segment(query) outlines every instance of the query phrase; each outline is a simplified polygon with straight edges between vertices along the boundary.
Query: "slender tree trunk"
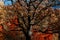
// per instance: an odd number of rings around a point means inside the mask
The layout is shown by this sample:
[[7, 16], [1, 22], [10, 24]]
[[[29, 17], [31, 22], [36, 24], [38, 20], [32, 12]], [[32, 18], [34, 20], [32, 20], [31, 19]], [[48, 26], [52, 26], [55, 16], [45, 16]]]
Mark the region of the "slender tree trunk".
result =
[[26, 39], [27, 40], [31, 40], [28, 32], [26, 35], [25, 33]]
[[31, 19], [30, 21], [30, 16], [28, 16], [28, 20], [29, 26], [27, 29], [27, 33], [25, 34], [26, 38], [26, 40], [31, 40], [31, 38], [29, 34], [31, 24], [30, 26]]

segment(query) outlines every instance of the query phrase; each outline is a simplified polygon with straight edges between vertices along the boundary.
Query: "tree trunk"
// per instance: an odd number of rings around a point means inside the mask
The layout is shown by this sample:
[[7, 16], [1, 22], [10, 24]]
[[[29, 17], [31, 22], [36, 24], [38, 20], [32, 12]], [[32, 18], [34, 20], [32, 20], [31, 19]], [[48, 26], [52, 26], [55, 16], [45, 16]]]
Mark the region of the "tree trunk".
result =
[[29, 32], [28, 32], [24, 35], [26, 36], [26, 40], [31, 40], [30, 35], [29, 37]]

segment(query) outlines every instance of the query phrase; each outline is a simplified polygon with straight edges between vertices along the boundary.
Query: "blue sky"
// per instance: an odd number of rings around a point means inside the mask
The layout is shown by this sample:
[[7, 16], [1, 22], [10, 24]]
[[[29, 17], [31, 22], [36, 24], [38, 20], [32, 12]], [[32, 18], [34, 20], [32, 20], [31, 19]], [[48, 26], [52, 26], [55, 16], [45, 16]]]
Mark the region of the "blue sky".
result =
[[[12, 5], [12, 4], [11, 0], [4, 0], [5, 5]], [[31, 0], [27, 0], [27, 4], [29, 1]], [[12, 0], [15, 2], [17, 0]]]
[[[55, 6], [57, 5], [53, 6], [53, 8], [60, 8], [60, 6]], [[56, 4], [60, 4], [60, 1], [56, 0]]]
[[[7, 6], [8, 5], [12, 5], [12, 4], [11, 0], [4, 0], [4, 4]], [[13, 0], [14, 2], [16, 1], [14, 0]]]
[[[4, 0], [5, 5], [12, 5], [12, 2], [9, 0]], [[60, 6], [53, 6], [53, 8], [60, 8]], [[55, 3], [60, 4], [60, 2], [57, 0], [55, 1], [57, 2]], [[17, 0], [12, 0], [15, 2]], [[26, 1], [29, 2], [29, 0]]]
[[12, 5], [12, 2], [11, 1], [7, 1], [3, 3], [6, 5]]

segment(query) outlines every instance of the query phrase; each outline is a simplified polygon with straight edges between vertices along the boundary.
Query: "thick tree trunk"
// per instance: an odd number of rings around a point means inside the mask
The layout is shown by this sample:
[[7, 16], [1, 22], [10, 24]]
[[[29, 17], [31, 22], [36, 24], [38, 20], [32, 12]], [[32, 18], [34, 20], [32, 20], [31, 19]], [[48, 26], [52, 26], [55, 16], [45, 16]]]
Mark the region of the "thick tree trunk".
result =
[[26, 40], [31, 40], [29, 34], [26, 35]]

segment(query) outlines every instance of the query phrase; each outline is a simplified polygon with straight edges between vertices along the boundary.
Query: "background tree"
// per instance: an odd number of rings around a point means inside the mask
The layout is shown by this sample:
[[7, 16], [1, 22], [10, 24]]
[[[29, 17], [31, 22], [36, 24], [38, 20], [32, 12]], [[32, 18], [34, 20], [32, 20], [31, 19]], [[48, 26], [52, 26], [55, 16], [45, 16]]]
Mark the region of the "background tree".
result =
[[[41, 29], [40, 29], [42, 31], [44, 27], [49, 28], [48, 26], [50, 26], [53, 29], [53, 27], [55, 28], [56, 27], [56, 25], [59, 25], [57, 24], [55, 25], [55, 23], [58, 23], [59, 22], [58, 20], [59, 20], [58, 15], [55, 14], [56, 11], [55, 11], [55, 9], [52, 8], [53, 5], [55, 5], [54, 1], [55, 2], [55, 0], [52, 1], [49, 3], [49, 1], [48, 0], [41, 0], [39, 1], [39, 0], [34, 0], [33, 1], [31, 0], [29, 1], [29, 3], [26, 2], [26, 0], [17, 0], [16, 3], [11, 6], [8, 6], [6, 7], [7, 9], [6, 10], [7, 11], [7, 15], [9, 19], [8, 19], [10, 22], [12, 22], [12, 24], [15, 24], [15, 26], [17, 26], [14, 30], [17, 31], [15, 30], [16, 28], [22, 28], [18, 30], [22, 30], [23, 34], [25, 35], [26, 38], [26, 40], [31, 40], [30, 37], [29, 33], [32, 25], [37, 25], [38, 26], [39, 25]], [[16, 21], [13, 22], [13, 21], [10, 20], [10, 19], [15, 20], [14, 18], [14, 16], [16, 16], [17, 23], [15, 23]], [[60, 14], [58, 13], [58, 14]], [[60, 26], [60, 25], [58, 27]], [[13, 2], [12, 2], [13, 3]], [[6, 18], [7, 19], [7, 18]], [[8, 29], [9, 30], [9, 29]], [[10, 31], [11, 31], [11, 30]]]

